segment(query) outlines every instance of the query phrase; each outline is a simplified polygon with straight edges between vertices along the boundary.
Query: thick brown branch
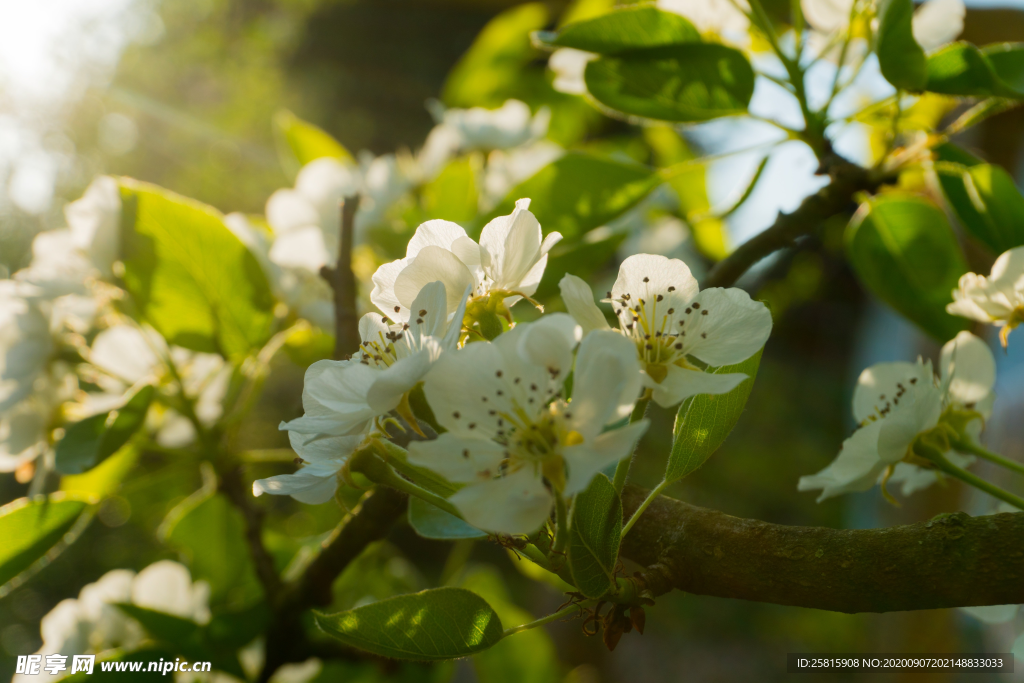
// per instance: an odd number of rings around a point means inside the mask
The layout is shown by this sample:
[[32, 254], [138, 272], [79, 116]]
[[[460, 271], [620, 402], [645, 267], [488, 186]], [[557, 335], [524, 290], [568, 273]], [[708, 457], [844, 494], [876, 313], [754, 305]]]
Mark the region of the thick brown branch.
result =
[[[675, 589], [692, 593], [852, 613], [900, 611], [982, 605], [1024, 603], [1024, 512], [972, 518], [964, 513], [942, 515], [928, 522], [882, 529], [854, 530], [786, 526], [735, 517], [661, 496], [649, 507], [623, 541], [622, 555], [649, 568], [648, 585], [655, 594]], [[627, 515], [637, 508], [648, 492], [629, 486], [624, 492], [624, 507]]]
[[338, 261], [334, 267], [324, 266], [319, 274], [331, 285], [334, 294], [335, 314], [335, 347], [333, 357], [337, 359], [344, 359], [357, 351], [361, 342], [358, 331], [358, 316], [356, 300], [357, 295], [356, 282], [351, 266], [353, 242], [355, 229], [355, 216], [360, 200], [359, 194], [344, 198], [341, 208], [341, 217]]
[[712, 268], [705, 283], [705, 287], [730, 287], [750, 268], [762, 259], [778, 250], [791, 246], [798, 238], [811, 233], [824, 221], [835, 215], [849, 212], [857, 192], [872, 192], [891, 179], [851, 163], [830, 152], [823, 162], [818, 172], [831, 176], [831, 182], [814, 194], [806, 198], [794, 212], [787, 214], [780, 212], [774, 224], [738, 247], [735, 251]]

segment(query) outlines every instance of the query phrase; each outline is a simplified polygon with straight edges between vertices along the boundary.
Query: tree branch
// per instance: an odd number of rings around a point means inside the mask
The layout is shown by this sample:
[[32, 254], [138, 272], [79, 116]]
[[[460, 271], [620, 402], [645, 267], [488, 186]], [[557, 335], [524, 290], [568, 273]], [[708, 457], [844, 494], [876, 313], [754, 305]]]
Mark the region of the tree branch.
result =
[[333, 357], [337, 359], [347, 358], [358, 350], [361, 341], [358, 330], [358, 315], [356, 301], [357, 293], [355, 277], [351, 267], [352, 252], [355, 228], [355, 216], [361, 197], [357, 194], [344, 198], [341, 207], [341, 220], [339, 238], [339, 251], [337, 263], [333, 268], [326, 265], [321, 268], [320, 275], [330, 284], [334, 294], [335, 314], [335, 347]]
[[811, 233], [824, 221], [835, 215], [849, 212], [857, 192], [873, 192], [892, 178], [854, 164], [830, 151], [825, 156], [818, 170], [818, 174], [829, 174], [831, 182], [804, 200], [796, 210], [788, 214], [780, 212], [774, 224], [741, 245], [727, 257], [712, 267], [703, 287], [730, 287], [750, 268], [762, 259], [780, 249], [790, 246], [800, 237]]
[[[925, 523], [870, 530], [839, 530], [817, 527], [794, 527], [738, 518], [662, 496], [651, 505], [623, 541], [622, 554], [648, 568], [644, 575], [647, 587], [656, 595], [675, 589], [693, 593], [850, 613], [899, 611], [985, 605], [1024, 603], [1024, 512], [972, 518], [964, 513], [941, 515]], [[632, 514], [648, 492], [627, 485], [623, 498], [625, 516]]]

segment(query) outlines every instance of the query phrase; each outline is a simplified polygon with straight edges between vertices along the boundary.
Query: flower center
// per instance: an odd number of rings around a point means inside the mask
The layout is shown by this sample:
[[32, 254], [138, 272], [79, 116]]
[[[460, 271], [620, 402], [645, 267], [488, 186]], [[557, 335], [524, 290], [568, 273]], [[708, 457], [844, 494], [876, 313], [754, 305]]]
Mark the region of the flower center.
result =
[[362, 342], [356, 356], [361, 363], [382, 369], [389, 367], [402, 357], [401, 349], [407, 348], [409, 342], [404, 338], [409, 326], [408, 322], [400, 329], [396, 329], [386, 332], [377, 332], [377, 339], [371, 338]]
[[572, 417], [568, 405], [559, 399], [538, 414], [531, 416], [516, 405], [512, 414], [503, 413], [498, 423], [503, 427], [495, 440], [505, 446], [505, 459], [501, 464], [501, 474], [519, 470], [527, 466], [538, 468], [543, 476], [556, 491], [563, 491], [566, 483], [565, 465], [561, 454], [562, 448], [583, 443], [585, 438], [577, 431], [570, 429], [568, 419]]

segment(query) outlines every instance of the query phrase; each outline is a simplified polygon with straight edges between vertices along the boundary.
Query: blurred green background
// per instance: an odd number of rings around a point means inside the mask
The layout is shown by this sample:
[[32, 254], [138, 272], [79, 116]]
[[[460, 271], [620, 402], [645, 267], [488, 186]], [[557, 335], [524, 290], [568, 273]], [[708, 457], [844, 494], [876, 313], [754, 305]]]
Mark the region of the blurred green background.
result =
[[[62, 204], [77, 196], [96, 173], [123, 174], [147, 180], [228, 211], [260, 212], [270, 193], [293, 182], [281, 168], [270, 121], [282, 107], [324, 128], [350, 149], [379, 153], [420, 146], [433, 123], [424, 102], [439, 97], [451, 106], [497, 106], [509, 96], [555, 109], [551, 135], [564, 146], [603, 149], [655, 163], [639, 129], [603, 117], [580, 100], [551, 90], [540, 53], [513, 60], [511, 74], [460, 86], [448, 76], [487, 22], [516, 3], [499, 0], [167, 0], [118, 3], [102, 20], [123, 52], [72, 65], [67, 87], [27, 94], [9, 74], [0, 104], [0, 267], [11, 273], [26, 263], [34, 232], [60, 225]], [[776, 326], [745, 414], [728, 442], [705, 467], [668, 491], [674, 497], [734, 514], [785, 524], [870, 527], [917, 521], [957, 508], [979, 513], [990, 511], [957, 483], [934, 487], [893, 508], [876, 491], [815, 504], [813, 495], [796, 493], [796, 480], [828, 464], [852, 426], [848, 408], [853, 378], [869, 362], [934, 354], [936, 348], [864, 295], [841, 258], [838, 223], [818, 244], [782, 259], [744, 284], [773, 307]], [[584, 682], [784, 680], [786, 652], [1008, 651], [1013, 628], [987, 629], [957, 611], [848, 615], [673, 593], [649, 610], [646, 635], [628, 634], [611, 654], [576, 621], [548, 626], [560, 665], [538, 678]], [[13, 657], [39, 648], [39, 620], [59, 601], [116, 566], [139, 569], [169, 553], [152, 539], [164, 513], [200, 486], [196, 468], [182, 465], [135, 478], [101, 512], [88, 534], [29, 583], [0, 600], [0, 680], [13, 671]], [[389, 543], [341, 579], [353, 603], [378, 591], [415, 588], [438, 581], [452, 557], [462, 553], [498, 568], [511, 601], [539, 615], [564, 601], [557, 590], [526, 580], [502, 548], [482, 543], [453, 546], [419, 539], [407, 528], [395, 528]], [[1024, 111], [1017, 109], [991, 119], [959, 141], [1019, 178]], [[1024, 36], [1024, 10], [971, 6], [964, 37], [980, 44]], [[307, 537], [332, 527], [338, 510], [277, 499], [266, 502], [291, 537]], [[299, 415], [302, 368], [282, 358], [264, 397], [266, 416], [279, 414], [281, 404]], [[674, 416], [656, 409], [650, 438], [644, 442], [637, 484], [657, 482]], [[257, 411], [247, 433], [252, 449], [287, 446], [285, 437]], [[991, 674], [872, 674], [869, 680], [993, 680]], [[416, 681], [450, 672], [401, 667], [357, 674]], [[570, 3], [552, 2], [521, 9], [543, 15], [542, 25], [556, 23]], [[996, 428], [1007, 455], [1020, 452], [1019, 430]], [[24, 487], [1, 478], [0, 505], [24, 494]], [[106, 34], [86, 19], [68, 24], [69, 35]], [[464, 661], [455, 665], [455, 681], [476, 681], [475, 669]], [[861, 680], [831, 673], [807, 680]], [[54, 3], [48, 11], [67, 12], [69, 3]]]

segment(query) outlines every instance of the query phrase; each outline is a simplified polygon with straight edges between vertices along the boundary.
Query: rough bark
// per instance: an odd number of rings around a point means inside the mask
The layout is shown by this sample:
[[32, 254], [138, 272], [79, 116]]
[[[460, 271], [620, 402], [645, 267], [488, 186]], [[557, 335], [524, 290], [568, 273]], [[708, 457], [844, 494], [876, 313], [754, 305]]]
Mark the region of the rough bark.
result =
[[[646, 567], [649, 586], [656, 594], [676, 589], [692, 593], [851, 613], [902, 611], [967, 606], [1024, 603], [1024, 513], [971, 517], [964, 513], [941, 515], [927, 522], [881, 529], [855, 530], [787, 526], [740, 518], [659, 496], [623, 540], [622, 555]], [[631, 515], [648, 492], [630, 485], [623, 494], [624, 512]]]

